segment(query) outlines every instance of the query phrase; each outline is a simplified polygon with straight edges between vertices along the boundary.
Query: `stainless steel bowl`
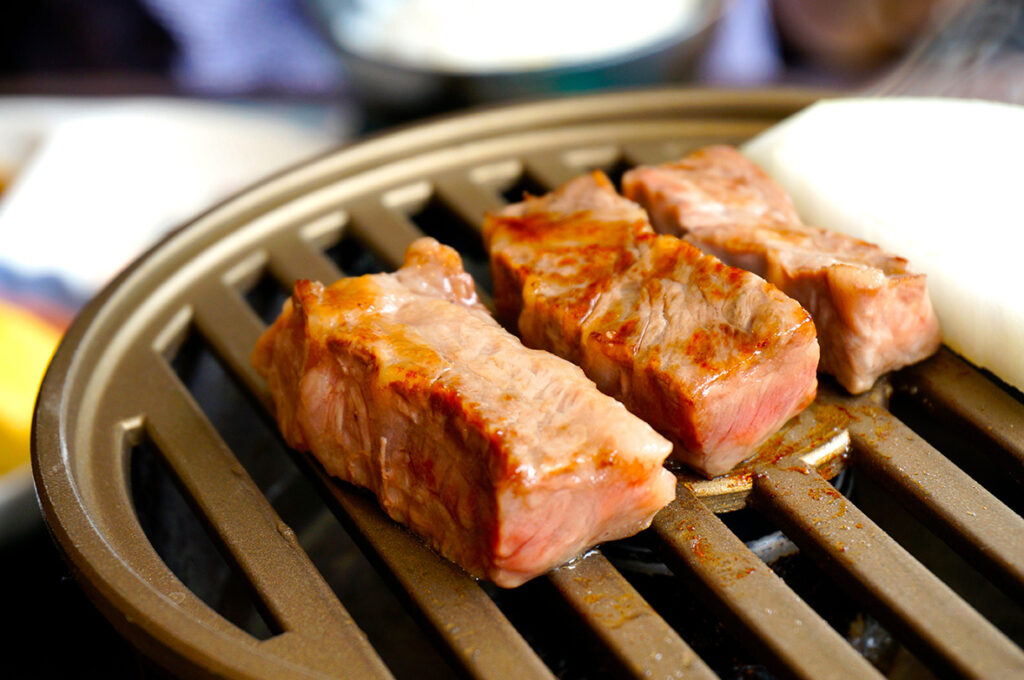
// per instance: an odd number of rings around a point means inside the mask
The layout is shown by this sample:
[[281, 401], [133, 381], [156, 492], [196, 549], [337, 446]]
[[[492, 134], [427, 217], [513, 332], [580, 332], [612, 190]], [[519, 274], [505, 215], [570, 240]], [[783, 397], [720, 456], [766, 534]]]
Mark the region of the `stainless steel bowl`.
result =
[[353, 10], [353, 0], [304, 0], [311, 15], [340, 55], [349, 74], [356, 96], [370, 108], [401, 111], [409, 115], [450, 110], [480, 103], [548, 97], [555, 94], [665, 83], [678, 83], [693, 79], [700, 56], [710, 37], [711, 29], [721, 12], [721, 0], [703, 0], [696, 4], [692, 20], [676, 34], [633, 51], [573, 65], [525, 70], [454, 71], [373, 58], [353, 52], [333, 27]]

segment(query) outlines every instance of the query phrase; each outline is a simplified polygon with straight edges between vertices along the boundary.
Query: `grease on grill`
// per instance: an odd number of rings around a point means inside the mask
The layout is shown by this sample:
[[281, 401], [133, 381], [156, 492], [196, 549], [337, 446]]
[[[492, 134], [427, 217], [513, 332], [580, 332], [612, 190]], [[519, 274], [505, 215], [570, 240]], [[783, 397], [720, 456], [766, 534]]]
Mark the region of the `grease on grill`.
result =
[[853, 416], [846, 408], [819, 399], [766, 440], [753, 455], [724, 475], [709, 480], [692, 472], [670, 459], [667, 464], [708, 507], [718, 513], [743, 508], [758, 470], [768, 466], [790, 467], [804, 471], [809, 465], [828, 480], [835, 477], [847, 466], [849, 439], [846, 429]]

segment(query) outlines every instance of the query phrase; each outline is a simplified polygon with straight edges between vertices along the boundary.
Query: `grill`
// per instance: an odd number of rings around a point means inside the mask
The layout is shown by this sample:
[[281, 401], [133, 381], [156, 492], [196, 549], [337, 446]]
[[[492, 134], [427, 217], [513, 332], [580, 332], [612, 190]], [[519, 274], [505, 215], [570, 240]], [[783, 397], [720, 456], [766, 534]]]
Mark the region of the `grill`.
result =
[[[738, 143], [814, 100], [812, 93], [655, 90], [566, 99], [474, 113], [375, 137], [294, 168], [212, 209], [137, 261], [83, 311], [61, 346], [44, 381], [34, 428], [34, 468], [40, 501], [50, 529], [85, 591], [124, 636], [159, 664], [178, 674], [241, 677], [427, 677], [457, 671], [479, 678], [607, 677], [670, 678], [757, 677], [848, 678], [947, 676], [981, 678], [1024, 677], [1024, 534], [1019, 485], [1024, 479], [1024, 408], [1019, 395], [945, 350], [859, 399], [824, 388], [814, 406], [738, 471], [712, 482], [680, 474], [677, 499], [635, 540], [608, 544], [514, 592], [475, 582], [380, 512], [371, 496], [327, 477], [310, 457], [285, 449], [270, 422], [267, 387], [248, 365], [253, 344], [297, 277], [323, 280], [396, 267], [408, 242], [425, 232], [460, 249], [486, 297], [489, 275], [477, 229], [485, 212], [599, 166], [615, 177], [632, 164], [667, 161], [709, 142]], [[780, 544], [789, 557], [766, 558], [766, 543]]]

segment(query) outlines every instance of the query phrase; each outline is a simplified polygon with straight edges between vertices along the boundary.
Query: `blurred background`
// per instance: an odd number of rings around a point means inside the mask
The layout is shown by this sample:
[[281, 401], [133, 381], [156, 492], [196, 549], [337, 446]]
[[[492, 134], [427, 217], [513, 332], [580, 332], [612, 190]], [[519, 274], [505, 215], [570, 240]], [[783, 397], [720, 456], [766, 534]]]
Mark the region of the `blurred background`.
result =
[[[627, 6], [613, 2], [519, 0], [513, 4], [474, 0], [104, 0], [41, 0], [6, 3], [0, 14], [0, 84], [4, 93], [75, 94], [181, 94], [207, 96], [285, 96], [338, 104], [350, 99], [399, 102], [404, 111], [389, 111], [397, 119], [458, 107], [468, 101], [653, 82], [760, 85], [784, 82], [856, 85], [899, 55], [947, 6], [961, 4], [944, 0], [636, 0]], [[520, 78], [502, 81], [502, 89], [483, 85], [481, 75], [520, 74]], [[668, 50], [655, 69], [637, 58]], [[609, 65], [631, 63], [630, 69], [607, 73]], [[444, 93], [428, 85], [449, 87]], [[444, 73], [449, 78], [424, 78]]]
[[9, 649], [27, 649], [39, 638], [75, 648], [77, 655], [34, 655], [28, 677], [60, 675], [87, 667], [100, 674], [135, 677], [157, 674], [123, 643], [78, 590], [45, 533], [35, 504], [28, 461], [31, 411], [45, 364], [77, 310], [121, 269], [170, 230], [217, 201], [268, 174], [366, 133], [473, 106], [615, 88], [650, 86], [757, 87], [804, 86], [856, 91], [878, 81], [916, 44], [966, 4], [965, 0], [632, 0], [628, 3], [595, 0], [519, 0], [510, 3], [460, 0], [11, 0], [0, 4], [0, 581], [17, 625], [6, 641]]

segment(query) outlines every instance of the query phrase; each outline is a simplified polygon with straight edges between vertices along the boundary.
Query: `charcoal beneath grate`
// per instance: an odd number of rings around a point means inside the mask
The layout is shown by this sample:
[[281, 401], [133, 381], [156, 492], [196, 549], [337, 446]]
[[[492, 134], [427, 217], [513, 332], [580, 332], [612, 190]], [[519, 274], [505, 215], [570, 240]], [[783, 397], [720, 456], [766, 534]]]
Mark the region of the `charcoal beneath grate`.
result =
[[866, 614], [858, 614], [850, 624], [847, 636], [853, 647], [875, 666], [879, 668], [890, 668], [894, 662], [898, 647], [892, 636], [876, 619]]

